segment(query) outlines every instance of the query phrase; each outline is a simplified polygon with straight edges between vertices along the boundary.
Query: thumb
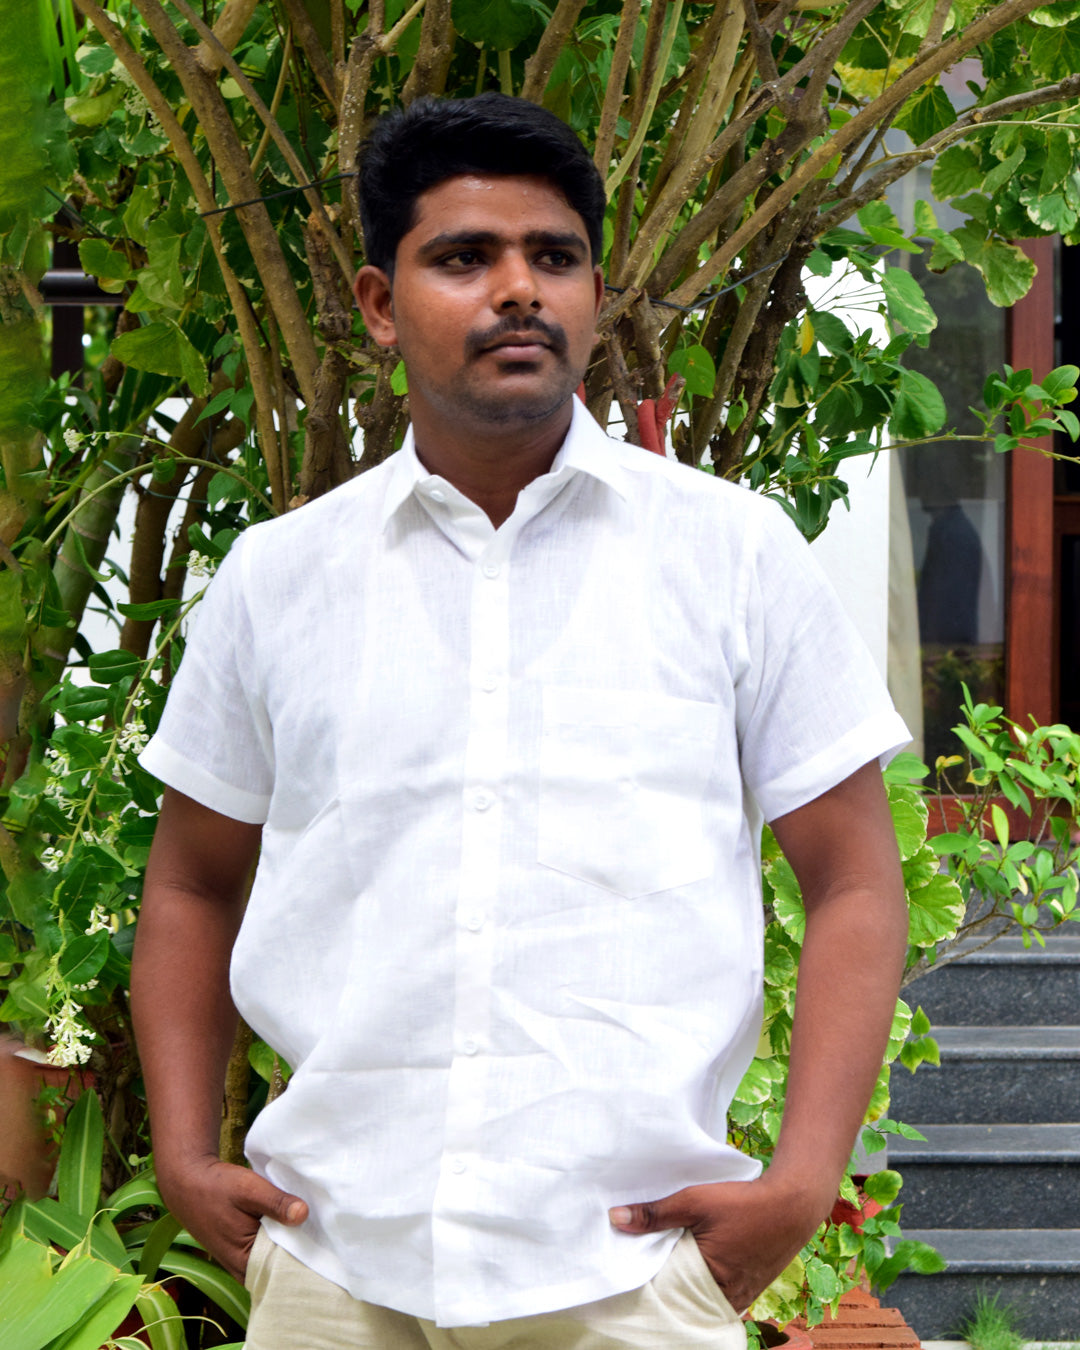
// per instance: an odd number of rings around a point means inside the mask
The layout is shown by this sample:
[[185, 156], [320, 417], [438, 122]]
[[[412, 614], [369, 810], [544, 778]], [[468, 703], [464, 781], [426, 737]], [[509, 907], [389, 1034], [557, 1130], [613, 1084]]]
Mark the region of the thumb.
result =
[[250, 1173], [252, 1180], [257, 1183], [250, 1194], [248, 1207], [250, 1211], [270, 1218], [286, 1226], [298, 1226], [307, 1219], [309, 1212], [308, 1205], [301, 1198], [281, 1190], [270, 1182], [256, 1174]]
[[646, 1233], [693, 1225], [699, 1217], [688, 1189], [659, 1200], [615, 1207], [609, 1210], [609, 1219], [613, 1227], [621, 1231], [633, 1233]]

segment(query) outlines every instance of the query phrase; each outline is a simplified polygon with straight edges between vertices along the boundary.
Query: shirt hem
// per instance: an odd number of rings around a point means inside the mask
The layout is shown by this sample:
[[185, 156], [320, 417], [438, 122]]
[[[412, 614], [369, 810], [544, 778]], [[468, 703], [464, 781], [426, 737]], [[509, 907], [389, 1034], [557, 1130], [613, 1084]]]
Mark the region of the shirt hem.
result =
[[576, 1308], [640, 1288], [654, 1279], [665, 1264], [684, 1230], [677, 1228], [655, 1236], [658, 1240], [647, 1252], [651, 1259], [633, 1263], [633, 1270], [620, 1268], [619, 1276], [594, 1276], [560, 1284], [546, 1285], [513, 1298], [478, 1305], [462, 1304], [456, 1307], [440, 1308], [429, 1300], [417, 1300], [415, 1288], [395, 1289], [374, 1281], [350, 1281], [335, 1254], [300, 1231], [263, 1218], [263, 1225], [274, 1242], [319, 1276], [346, 1290], [353, 1298], [433, 1322], [438, 1328], [476, 1327]]
[[769, 822], [808, 803], [837, 785], [861, 767], [876, 758], [883, 769], [894, 755], [912, 740], [911, 733], [895, 710], [889, 709], [877, 713], [865, 719], [824, 750], [771, 782], [753, 792], [765, 818]]
[[155, 735], [138, 756], [139, 764], [153, 776], [172, 788], [213, 810], [244, 823], [262, 825], [267, 818], [270, 797], [250, 793], [224, 782], [182, 755]]

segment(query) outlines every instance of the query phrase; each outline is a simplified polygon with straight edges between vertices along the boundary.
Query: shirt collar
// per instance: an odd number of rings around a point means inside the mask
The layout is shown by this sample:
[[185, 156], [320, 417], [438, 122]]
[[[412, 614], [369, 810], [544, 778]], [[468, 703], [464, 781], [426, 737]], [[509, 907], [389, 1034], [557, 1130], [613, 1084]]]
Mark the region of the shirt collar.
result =
[[[582, 471], [610, 488], [623, 500], [627, 495], [626, 473], [618, 447], [599, 426], [577, 396], [573, 400], [572, 422], [564, 442], [557, 453], [547, 476], [562, 480]], [[416, 454], [413, 430], [409, 425], [401, 448], [393, 458], [391, 474], [382, 506], [381, 524], [384, 528], [417, 488], [433, 479]]]

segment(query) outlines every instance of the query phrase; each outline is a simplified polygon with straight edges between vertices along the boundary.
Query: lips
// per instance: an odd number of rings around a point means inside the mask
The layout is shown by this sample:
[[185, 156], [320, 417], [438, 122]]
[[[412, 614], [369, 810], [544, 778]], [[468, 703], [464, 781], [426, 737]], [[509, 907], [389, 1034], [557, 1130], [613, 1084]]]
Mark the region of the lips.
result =
[[550, 350], [549, 345], [545, 342], [532, 338], [520, 337], [522, 338], [506, 338], [487, 347], [485, 351], [492, 353], [507, 352], [517, 352], [524, 356], [534, 357], [545, 351]]

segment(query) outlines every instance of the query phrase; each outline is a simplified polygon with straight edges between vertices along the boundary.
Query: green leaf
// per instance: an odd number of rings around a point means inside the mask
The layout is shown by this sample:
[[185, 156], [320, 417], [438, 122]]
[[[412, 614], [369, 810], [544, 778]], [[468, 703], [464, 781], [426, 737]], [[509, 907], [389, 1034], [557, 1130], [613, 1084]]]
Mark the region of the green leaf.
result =
[[78, 95], [64, 99], [64, 109], [67, 115], [76, 125], [88, 128], [100, 126], [123, 104], [125, 93], [123, 86], [118, 83], [104, 93], [96, 95]]
[[138, 1266], [139, 1274], [152, 1281], [156, 1276], [162, 1260], [182, 1228], [181, 1222], [168, 1212], [154, 1223], [143, 1247]]
[[21, 646], [21, 641], [26, 630], [26, 619], [23, 601], [23, 587], [21, 573], [5, 567], [0, 573], [0, 651], [13, 652]]
[[862, 1184], [864, 1190], [868, 1197], [884, 1206], [890, 1205], [896, 1198], [900, 1191], [903, 1184], [901, 1175], [897, 1172], [890, 1169], [884, 1169], [875, 1173], [870, 1174]]
[[61, 956], [59, 966], [61, 976], [72, 986], [84, 984], [95, 978], [104, 966], [109, 950], [109, 936], [104, 930], [88, 935], [80, 935], [67, 944]]
[[909, 941], [913, 946], [928, 947], [953, 937], [964, 916], [965, 904], [962, 892], [956, 882], [950, 877], [937, 875], [925, 886], [909, 894]]
[[529, 5], [515, 0], [452, 0], [451, 15], [454, 28], [469, 42], [497, 51], [512, 50], [529, 37], [538, 23]]
[[186, 1339], [184, 1333], [183, 1322], [175, 1302], [161, 1285], [145, 1285], [139, 1292], [136, 1303], [150, 1337], [152, 1350], [185, 1350]]
[[889, 424], [890, 432], [899, 439], [916, 439], [932, 435], [940, 429], [946, 418], [946, 408], [942, 396], [936, 387], [927, 377], [916, 371], [906, 369], [901, 372], [900, 383]]
[[100, 1206], [104, 1124], [100, 1102], [94, 1089], [87, 1089], [81, 1093], [68, 1116], [58, 1164], [58, 1195], [61, 1202], [75, 1210], [88, 1221]]
[[181, 1276], [187, 1280], [242, 1326], [246, 1326], [250, 1310], [250, 1294], [242, 1285], [220, 1267], [201, 1257], [174, 1246], [167, 1251], [161, 1262], [162, 1269]]
[[1026, 156], [1026, 147], [1022, 144], [1017, 146], [1015, 150], [986, 174], [982, 187], [984, 193], [992, 195], [1012, 179], [1016, 175]]
[[909, 331], [918, 334], [930, 333], [937, 326], [937, 317], [927, 301], [920, 285], [910, 273], [898, 267], [891, 267], [886, 269], [882, 279], [882, 285], [890, 318]]
[[939, 200], [948, 200], [978, 189], [983, 182], [984, 174], [977, 154], [967, 146], [952, 146], [939, 156], [932, 171], [931, 188], [934, 197]]
[[1031, 64], [1035, 71], [1053, 80], [1062, 79], [1080, 69], [1080, 35], [1075, 26], [1067, 23], [1057, 27], [1040, 27], [1031, 41], [1029, 51]]
[[669, 360], [669, 372], [685, 376], [687, 392], [694, 396], [710, 397], [713, 392], [716, 376], [715, 364], [711, 355], [703, 346], [698, 344], [674, 351]]
[[111, 685], [125, 678], [138, 676], [144, 663], [132, 653], [121, 649], [115, 649], [93, 654], [88, 658], [88, 666], [92, 679], [98, 684]]
[[1042, 26], [1053, 27], [1059, 27], [1069, 23], [1080, 16], [1080, 0], [1056, 0], [1056, 2], [1035, 9], [1027, 16], [1031, 21]]
[[935, 84], [916, 91], [903, 105], [894, 125], [908, 132], [917, 146], [956, 122], [956, 111], [944, 89], [939, 85]]
[[391, 375], [391, 388], [393, 393], [398, 396], [402, 396], [408, 393], [408, 382], [406, 368], [403, 360], [399, 360]]
[[116, 607], [119, 613], [127, 617], [142, 620], [156, 619], [174, 614], [182, 602], [178, 599], [168, 599], [138, 604], [118, 603]]
[[108, 1343], [112, 1333], [123, 1321], [135, 1303], [142, 1284], [141, 1276], [133, 1274], [116, 1274], [113, 1279], [112, 1287], [78, 1322], [67, 1334], [50, 1345], [49, 1350], [97, 1350]]
[[186, 380], [196, 396], [203, 396], [209, 391], [209, 382], [204, 361], [178, 325], [170, 320], [153, 322], [117, 336], [111, 343], [110, 352], [119, 360], [132, 368]]
[[103, 289], [116, 292], [122, 289], [122, 284], [132, 278], [135, 272], [122, 251], [111, 246], [108, 240], [92, 238], [82, 241], [79, 245], [79, 256], [83, 269], [90, 275], [96, 278]]
[[1077, 384], [1080, 379], [1080, 368], [1074, 365], [1065, 365], [1056, 368], [1050, 372], [1040, 382], [1041, 387], [1048, 399], [1056, 403], [1070, 403], [1077, 397]]
[[925, 844], [928, 813], [926, 803], [913, 789], [894, 789], [890, 794], [889, 806], [902, 860], [909, 858]]
[[16, 1234], [0, 1262], [0, 1286], [3, 1290], [3, 1330], [4, 1350], [43, 1350], [78, 1323], [85, 1312], [107, 1294], [117, 1275], [111, 1268], [87, 1255], [69, 1258], [54, 1273], [49, 1249], [20, 1234]]
[[207, 489], [207, 504], [213, 507], [225, 502], [242, 500], [245, 495], [245, 487], [243, 483], [235, 474], [218, 471], [211, 479]]

